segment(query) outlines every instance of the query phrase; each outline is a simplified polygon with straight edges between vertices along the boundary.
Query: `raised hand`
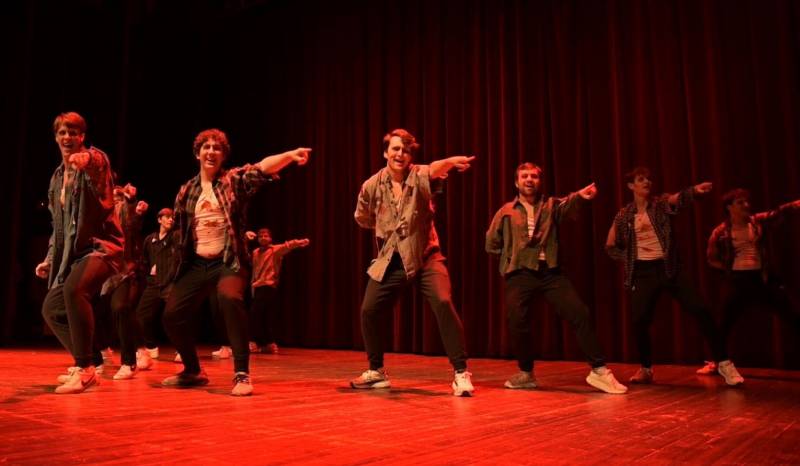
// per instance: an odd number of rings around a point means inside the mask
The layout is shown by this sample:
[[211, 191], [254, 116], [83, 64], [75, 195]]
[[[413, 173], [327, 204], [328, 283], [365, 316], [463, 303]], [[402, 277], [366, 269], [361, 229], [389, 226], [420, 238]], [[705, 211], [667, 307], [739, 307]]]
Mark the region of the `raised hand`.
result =
[[311, 148], [298, 148], [292, 151], [289, 151], [289, 154], [293, 161], [294, 161], [300, 166], [304, 165], [308, 162], [310, 154], [312, 150]]
[[593, 199], [596, 195], [598, 191], [594, 182], [589, 185], [583, 188], [576, 193], [584, 199], [589, 200]]
[[695, 185], [693, 188], [695, 194], [703, 194], [707, 193], [711, 191], [713, 186], [711, 182], [702, 182], [702, 183]]
[[460, 172], [462, 172], [470, 168], [470, 164], [475, 158], [475, 156], [454, 156], [449, 158], [450, 163]]
[[68, 161], [72, 168], [79, 170], [83, 170], [88, 164], [92, 155], [86, 151], [82, 152], [77, 152], [70, 155]]
[[145, 201], [139, 201], [136, 206], [135, 211], [138, 215], [142, 215], [148, 210], [149, 206]]

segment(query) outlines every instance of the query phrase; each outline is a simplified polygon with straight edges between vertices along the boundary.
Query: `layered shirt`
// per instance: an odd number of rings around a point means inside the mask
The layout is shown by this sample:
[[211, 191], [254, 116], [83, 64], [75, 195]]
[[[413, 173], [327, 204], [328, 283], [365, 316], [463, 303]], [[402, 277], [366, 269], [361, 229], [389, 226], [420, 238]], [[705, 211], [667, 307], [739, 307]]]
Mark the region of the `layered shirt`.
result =
[[[213, 193], [223, 212], [225, 223], [225, 237], [221, 257], [224, 265], [232, 271], [237, 271], [249, 264], [249, 253], [244, 242], [243, 234], [246, 229], [246, 209], [248, 200], [268, 181], [277, 177], [263, 174], [258, 165], [246, 165], [222, 171], [212, 182]], [[194, 227], [198, 201], [202, 193], [201, 181], [199, 174], [182, 186], [176, 198], [174, 209], [174, 228], [178, 233], [180, 240], [178, 277], [195, 254]]]
[[50, 264], [48, 288], [63, 284], [74, 263], [89, 256], [96, 256], [105, 259], [114, 269], [119, 270], [122, 258], [124, 239], [120, 221], [115, 208], [112, 175], [107, 155], [96, 147], [91, 147], [86, 150], [91, 155], [85, 169], [78, 170], [68, 167], [63, 163], [57, 167], [51, 178], [48, 193], [48, 206], [52, 219], [52, 230], [45, 262]]
[[524, 206], [518, 197], [502, 206], [495, 214], [486, 233], [485, 249], [488, 253], [500, 256], [499, 272], [504, 276], [521, 269], [539, 270], [541, 262], [545, 262], [548, 268], [558, 267], [558, 229], [562, 220], [573, 215], [583, 198], [575, 192], [563, 198], [540, 196], [534, 204], [534, 217], [530, 219]]
[[411, 165], [408, 174], [402, 184], [402, 192], [399, 198], [394, 198], [391, 176], [387, 168], [383, 168], [364, 182], [359, 193], [354, 217], [360, 227], [374, 230], [379, 247], [379, 253], [367, 270], [368, 275], [375, 281], [381, 282], [395, 252], [400, 255], [406, 275], [409, 279], [417, 275], [427, 260], [434, 254], [440, 254], [440, 244], [434, 224], [434, 211], [430, 172], [430, 165]]
[[[677, 274], [679, 262], [671, 223], [672, 217], [678, 213], [694, 199], [693, 186], [680, 191], [675, 204], [669, 203], [669, 195], [662, 195], [651, 200], [646, 207], [646, 214], [660, 246], [665, 266], [665, 273], [668, 278], [672, 278]], [[640, 250], [637, 241], [641, 240], [636, 233], [636, 222], [637, 208], [636, 203], [632, 202], [620, 210], [615, 217], [613, 224], [615, 229], [615, 244], [605, 246], [610, 258], [624, 263], [624, 285], [626, 289], [631, 289], [635, 261], [646, 259], [637, 257]]]

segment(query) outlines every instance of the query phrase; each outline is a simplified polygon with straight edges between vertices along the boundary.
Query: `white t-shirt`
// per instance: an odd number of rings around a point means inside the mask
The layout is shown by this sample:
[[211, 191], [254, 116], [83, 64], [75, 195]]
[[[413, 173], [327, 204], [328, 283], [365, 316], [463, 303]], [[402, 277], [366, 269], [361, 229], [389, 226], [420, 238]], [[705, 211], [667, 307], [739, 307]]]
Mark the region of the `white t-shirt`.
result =
[[637, 255], [637, 260], [655, 260], [664, 258], [664, 253], [650, 219], [646, 211], [635, 214], [634, 221], [634, 230], [636, 235]]
[[204, 189], [197, 201], [193, 223], [193, 230], [195, 250], [197, 255], [206, 258], [217, 258], [222, 254], [225, 242], [225, 236], [227, 233], [227, 225], [224, 213], [212, 189]]

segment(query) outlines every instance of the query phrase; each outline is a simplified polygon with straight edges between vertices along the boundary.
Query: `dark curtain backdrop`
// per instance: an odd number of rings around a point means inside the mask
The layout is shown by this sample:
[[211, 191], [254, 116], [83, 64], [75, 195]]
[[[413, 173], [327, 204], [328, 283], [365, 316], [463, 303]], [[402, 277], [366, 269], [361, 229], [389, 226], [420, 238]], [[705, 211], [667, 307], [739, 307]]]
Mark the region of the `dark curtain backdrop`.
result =
[[[621, 288], [621, 270], [602, 249], [614, 213], [631, 198], [620, 174], [638, 164], [653, 168], [657, 190], [673, 191], [704, 180], [713, 181], [716, 189], [675, 220], [684, 267], [710, 302], [718, 304], [722, 282], [705, 264], [705, 239], [722, 216], [719, 198], [725, 190], [739, 186], [751, 188], [757, 210], [800, 198], [798, 75], [800, 36], [800, 5], [792, 1], [353, 1], [331, 2], [228, 0], [191, 2], [83, 0], [70, 2], [33, 1], [10, 6], [2, 37], [5, 47], [2, 124], [6, 145], [4, 194], [9, 228], [3, 249], [4, 342], [35, 338], [42, 328], [38, 313], [45, 286], [31, 274], [46, 248], [50, 217], [42, 207], [50, 174], [59, 161], [50, 126], [56, 113], [74, 109], [88, 118], [90, 141], [108, 152], [123, 181], [133, 182], [152, 207], [147, 229], [155, 229], [154, 211], [171, 203], [180, 184], [198, 171], [190, 143], [199, 130], [216, 126], [228, 132], [233, 148], [231, 165], [255, 161], [264, 155], [303, 145], [315, 148], [308, 167], [293, 167], [252, 201], [251, 226], [270, 225], [277, 240], [309, 236], [312, 245], [286, 258], [281, 287], [283, 344], [313, 347], [362, 348], [359, 313], [366, 268], [375, 251], [372, 233], [358, 229], [351, 217], [360, 183], [384, 165], [379, 141], [387, 130], [405, 126], [421, 140], [420, 164], [453, 154], [477, 154], [472, 170], [451, 176], [437, 202], [437, 226], [449, 263], [455, 303], [463, 319], [472, 356], [508, 357], [510, 351], [497, 262], [483, 252], [484, 234], [493, 213], [514, 195], [513, 170], [523, 160], [542, 165], [547, 192], [562, 195], [595, 181], [600, 195], [561, 231], [563, 266], [594, 313], [603, 348], [611, 361], [636, 361], [627, 296]], [[739, 365], [799, 367], [798, 336], [760, 309], [741, 320], [730, 343]], [[698, 362], [707, 354], [694, 320], [664, 298], [653, 325], [656, 362]], [[434, 318], [417, 293], [403, 295], [388, 333], [394, 351], [443, 354]], [[533, 344], [543, 359], [582, 359], [571, 329], [542, 303], [536, 307]], [[799, 214], [770, 236], [776, 268], [796, 295], [800, 281]]]

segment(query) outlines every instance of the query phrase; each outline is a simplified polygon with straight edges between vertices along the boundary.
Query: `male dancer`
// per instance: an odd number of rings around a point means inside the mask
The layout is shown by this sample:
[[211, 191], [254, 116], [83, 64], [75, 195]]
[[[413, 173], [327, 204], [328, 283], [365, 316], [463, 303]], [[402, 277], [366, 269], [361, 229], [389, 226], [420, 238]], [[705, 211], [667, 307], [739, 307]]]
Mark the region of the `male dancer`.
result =
[[244, 244], [243, 234], [247, 201], [262, 186], [282, 169], [293, 162], [303, 166], [308, 160], [311, 149], [301, 148], [267, 157], [255, 164], [225, 170], [221, 167], [231, 152], [226, 134], [216, 128], [199, 132], [194, 141], [193, 151], [199, 165], [199, 173], [181, 187], [175, 202], [174, 216], [175, 226], [180, 236], [180, 263], [176, 281], [167, 302], [163, 317], [166, 332], [182, 358], [184, 370], [176, 375], [165, 379], [162, 383], [169, 386], [195, 386], [207, 384], [208, 378], [200, 366], [195, 343], [201, 304], [212, 292], [216, 293], [233, 351], [235, 372], [231, 396], [248, 396], [254, 391], [249, 374], [248, 324], [244, 300], [244, 292], [248, 279], [249, 254]]
[[500, 256], [500, 272], [503, 277], [509, 328], [520, 371], [505, 382], [505, 387], [513, 389], [535, 388], [538, 384], [533, 373], [534, 360], [530, 343], [531, 336], [530, 307], [536, 295], [542, 295], [558, 314], [573, 325], [579, 345], [587, 357], [591, 370], [585, 381], [594, 387], [611, 394], [623, 394], [628, 388], [619, 383], [605, 363], [588, 307], [580, 298], [569, 280], [560, 270], [558, 260], [559, 230], [562, 220], [571, 215], [582, 201], [591, 201], [598, 191], [593, 183], [563, 198], [545, 197], [542, 190], [542, 168], [529, 162], [516, 167], [515, 184], [519, 194], [514, 200], [504, 205], [495, 215], [486, 234], [486, 252]]
[[[745, 309], [756, 304], [765, 304], [766, 308], [777, 314], [785, 322], [792, 326], [796, 335], [800, 338], [800, 314], [792, 310], [792, 304], [786, 291], [777, 278], [770, 273], [768, 261], [770, 256], [764, 236], [789, 213], [800, 209], [800, 200], [784, 204], [773, 210], [751, 214], [750, 194], [747, 190], [739, 188], [727, 192], [722, 198], [726, 219], [714, 229], [708, 240], [707, 259], [711, 266], [724, 272], [726, 281], [726, 294], [723, 300], [722, 311], [721, 338], [725, 344], [734, 325]], [[696, 372], [703, 374], [711, 374], [717, 371], [716, 363], [711, 361]]]
[[[251, 352], [260, 352], [262, 347], [266, 353], [277, 354], [278, 348], [274, 335], [272, 321], [273, 311], [282, 262], [284, 257], [294, 249], [306, 247], [311, 243], [307, 238], [290, 240], [273, 246], [271, 232], [268, 228], [260, 228], [257, 234], [257, 238], [259, 246], [252, 251], [252, 258], [253, 268], [251, 285], [253, 296], [250, 309], [250, 324], [253, 329], [253, 339], [249, 345]], [[251, 238], [256, 237], [254, 232], [247, 232], [246, 237]]]
[[143, 242], [142, 267], [146, 275], [146, 284], [136, 310], [136, 315], [142, 329], [144, 348], [140, 348], [137, 358], [137, 365], [144, 367], [152, 364], [152, 360], [160, 357], [155, 328], [156, 316], [164, 306], [171, 290], [177, 267], [178, 255], [177, 243], [179, 239], [172, 231], [173, 221], [173, 210], [169, 208], [162, 208], [157, 215], [159, 230], [147, 236]]
[[651, 197], [650, 169], [639, 167], [626, 174], [627, 187], [633, 193], [633, 201], [618, 212], [608, 233], [606, 249], [611, 258], [624, 263], [625, 269], [624, 287], [631, 292], [633, 325], [642, 367], [630, 379], [631, 383], [649, 384], [654, 381], [651, 356], [651, 343], [649, 331], [658, 299], [662, 292], [667, 292], [680, 303], [682, 309], [696, 317], [711, 350], [719, 372], [730, 386], [741, 384], [743, 379], [727, 356], [722, 340], [707, 305], [680, 270], [671, 219], [696, 196], [710, 192], [712, 188], [711, 182], [703, 182], [674, 194]]
[[124, 245], [122, 264], [120, 271], [105, 281], [101, 290], [101, 302], [111, 313], [113, 322], [117, 324], [117, 330], [120, 340], [121, 365], [117, 373], [113, 376], [114, 380], [132, 379], [139, 370], [147, 370], [153, 365], [151, 361], [137, 361], [136, 354], [137, 344], [141, 334], [139, 322], [134, 312], [141, 293], [141, 238], [142, 218], [148, 209], [148, 204], [142, 200], [137, 202], [135, 186], [128, 185], [114, 187], [115, 208], [121, 224], [125, 240]]
[[98, 148], [85, 146], [86, 123], [83, 117], [73, 111], [57, 115], [53, 125], [55, 140], [61, 152], [62, 161], [51, 178], [48, 197], [53, 227], [45, 260], [36, 266], [35, 272], [38, 277], [48, 279], [48, 291], [42, 306], [43, 317], [61, 343], [73, 356], [74, 362], [65, 381], [54, 390], [59, 394], [80, 393], [99, 382], [94, 365], [102, 365], [102, 356], [93, 350], [94, 316], [91, 300], [100, 290], [103, 282], [119, 268], [124, 242], [119, 220], [114, 209], [112, 173], [108, 156]]
[[455, 371], [452, 387], [454, 396], [471, 396], [474, 390], [467, 367], [463, 327], [451, 300], [451, 284], [435, 228], [431, 185], [434, 180], [445, 178], [452, 167], [462, 171], [468, 169], [474, 157], [457, 156], [435, 161], [428, 165], [415, 165], [411, 163], [419, 147], [414, 136], [404, 129], [396, 129], [383, 136], [383, 156], [387, 161], [386, 166], [364, 182], [360, 191], [354, 216], [360, 227], [375, 230], [376, 238], [382, 243], [378, 255], [367, 271], [369, 277], [361, 309], [361, 325], [370, 368], [349, 383], [354, 389], [389, 388], [390, 383], [383, 361], [384, 352], [381, 329], [387, 315], [391, 312], [400, 292], [414, 281], [418, 281], [434, 312], [449, 360]]

